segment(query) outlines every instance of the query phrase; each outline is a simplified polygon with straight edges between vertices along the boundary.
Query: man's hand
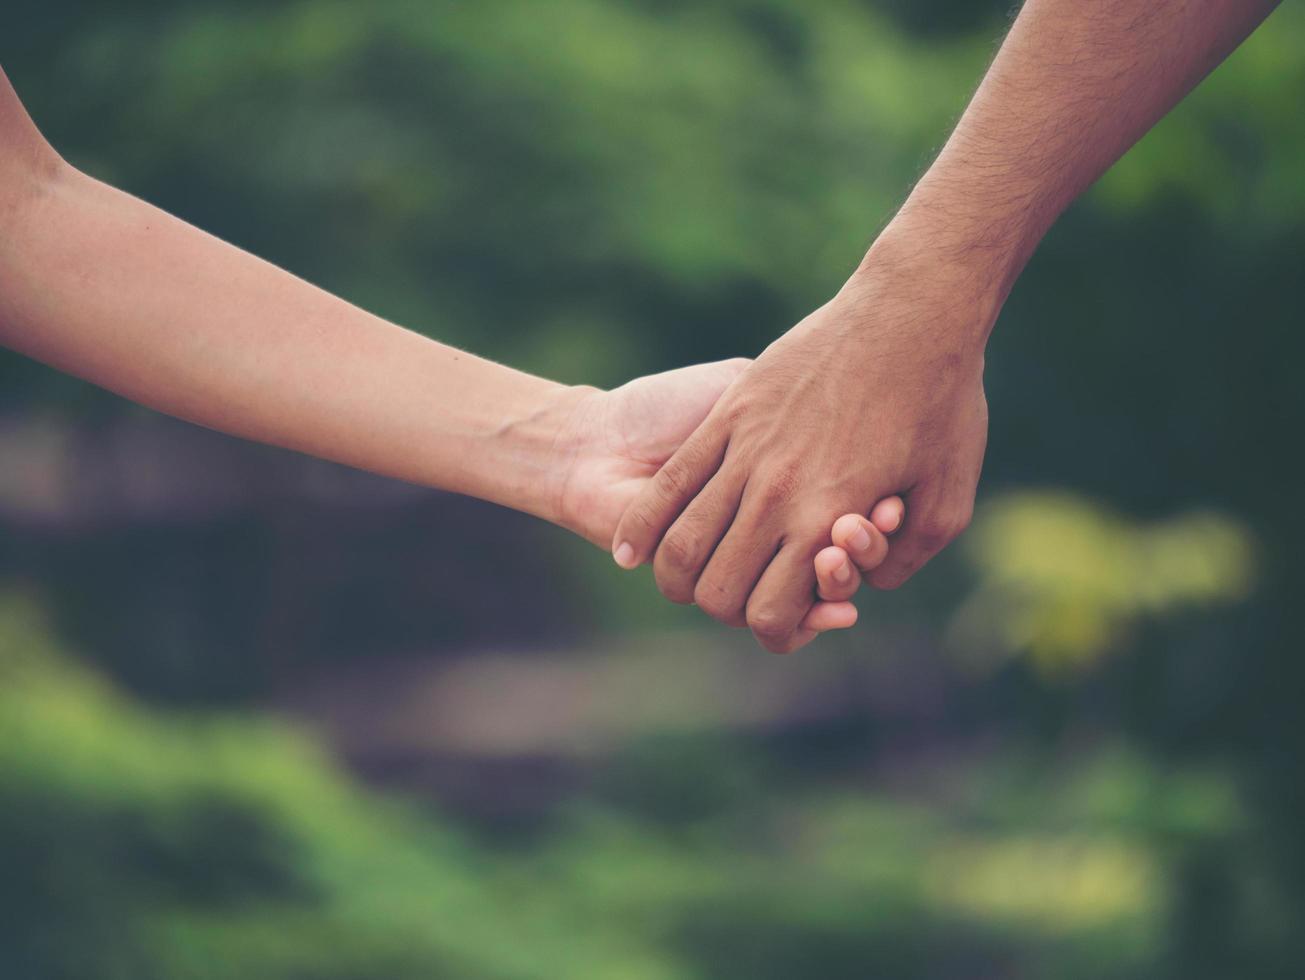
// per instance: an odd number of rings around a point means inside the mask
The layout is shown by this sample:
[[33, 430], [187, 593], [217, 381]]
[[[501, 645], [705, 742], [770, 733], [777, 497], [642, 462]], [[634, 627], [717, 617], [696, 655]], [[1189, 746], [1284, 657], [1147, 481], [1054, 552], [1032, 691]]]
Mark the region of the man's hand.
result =
[[[691, 366], [633, 380], [611, 391], [578, 390], [556, 445], [559, 453], [556, 522], [602, 547], [607, 546], [622, 515], [686, 439], [698, 428], [726, 389], [748, 368], [750, 361], [742, 358]], [[822, 600], [810, 607], [800, 626], [806, 642], [820, 632], [850, 627], [856, 620], [856, 608], [850, 603], [860, 571], [876, 568], [890, 550], [885, 535], [894, 532], [902, 520], [902, 501], [893, 498], [877, 502], [871, 519], [848, 516], [831, 532], [830, 521], [822, 529], [820, 545], [829, 545], [812, 568], [821, 574]]]
[[981, 353], [999, 307], [1041, 238], [1063, 209], [1241, 41], [1277, 4], [1273, 0], [1027, 0], [981, 86], [940, 155], [846, 288], [772, 346], [725, 393], [706, 421], [665, 466], [622, 518], [613, 543], [616, 562], [630, 568], [654, 555], [658, 583], [668, 598], [697, 604], [724, 622], [750, 625], [766, 648], [788, 652], [803, 641], [794, 630], [812, 601], [812, 561], [832, 520], [843, 513], [865, 514], [870, 503], [894, 493], [907, 493], [907, 522], [887, 561], [869, 576], [873, 586], [898, 586], [961, 530], [969, 519], [986, 436]]
[[813, 558], [829, 541], [831, 523], [845, 513], [867, 514], [877, 501], [898, 493], [906, 496], [907, 519], [884, 564], [867, 577], [880, 589], [899, 586], [968, 524], [986, 441], [987, 414], [982, 382], [982, 347], [998, 305], [965, 269], [935, 264], [928, 251], [899, 248], [895, 233], [886, 233], [861, 269], [837, 296], [769, 347], [724, 393], [704, 422], [638, 495], [620, 521], [613, 543], [617, 563], [630, 568], [653, 557], [658, 587], [673, 602], [693, 602], [724, 623], [749, 626], [765, 648], [786, 653], [808, 639], [798, 629], [814, 600]]

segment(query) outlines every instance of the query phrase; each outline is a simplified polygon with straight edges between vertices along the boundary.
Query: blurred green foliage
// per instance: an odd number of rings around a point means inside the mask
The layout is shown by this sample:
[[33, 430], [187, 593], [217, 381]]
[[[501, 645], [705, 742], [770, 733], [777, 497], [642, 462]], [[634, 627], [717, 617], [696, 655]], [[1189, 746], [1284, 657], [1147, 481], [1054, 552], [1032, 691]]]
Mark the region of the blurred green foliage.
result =
[[[0, 527], [0, 575], [49, 610], [50, 626], [18, 599], [0, 611], [0, 969], [4, 978], [719, 977], [1294, 977], [1305, 963], [1305, 738], [1299, 451], [1305, 238], [1305, 6], [1289, 4], [1068, 213], [1041, 248], [1003, 314], [987, 359], [992, 428], [982, 507], [970, 537], [902, 592], [865, 598], [858, 632], [826, 640], [809, 655], [867, 666], [884, 685], [877, 713], [743, 734], [701, 715], [747, 684], [727, 676], [701, 694], [694, 726], [620, 740], [523, 835], [374, 790], [339, 772], [316, 735], [270, 720], [262, 701], [348, 659], [470, 648], [511, 617], [482, 598], [505, 589], [525, 634], [592, 651], [596, 666], [632, 632], [692, 621], [655, 600], [647, 577], [613, 575], [608, 558], [558, 535], [509, 532], [521, 578], [490, 560], [501, 515], [430, 504], [452, 518], [420, 538], [429, 511], [392, 511], [387, 525], [271, 499], [224, 521], [136, 515], [122, 526]], [[568, 0], [490, 3], [16, 0], [5, 8], [0, 60], [42, 129], [71, 162], [384, 315], [441, 338], [563, 380], [607, 384], [674, 364], [755, 352], [835, 290], [946, 135], [1000, 36], [1010, 5], [943, 0]], [[0, 354], [0, 411], [79, 427], [87, 454], [130, 406], [23, 360]], [[634, 717], [668, 680], [653, 671], [605, 716]], [[698, 651], [669, 637], [665, 664]]]
[[964, 543], [981, 583], [953, 621], [953, 645], [965, 656], [1029, 654], [1041, 668], [1052, 671], [1081, 666], [1124, 644], [1128, 630], [1139, 617], [1242, 600], [1250, 592], [1254, 555], [1248, 533], [1227, 518], [1212, 514], [1192, 514], [1150, 527], [1104, 512], [1100, 507], [1066, 494], [1010, 494], [989, 504]]
[[[955, 963], [1037, 964], [1057, 977], [1144, 976], [1163, 948], [1163, 924], [1175, 901], [1164, 872], [1201, 845], [1245, 846], [1245, 818], [1222, 782], [1196, 772], [1165, 774], [1124, 750], [1099, 751], [1072, 776], [1031, 784], [1028, 762], [955, 770], [954, 804], [945, 811], [882, 794], [811, 789], [768, 799], [747, 790], [720, 796], [687, 825], [647, 819], [635, 808], [589, 803], [574, 805], [532, 846], [496, 846], [398, 801], [376, 798], [349, 782], [301, 734], [255, 716], [179, 716], [148, 710], [75, 664], [53, 644], [32, 603], [9, 597], [0, 608], [0, 819], [7, 869], [0, 881], [0, 969], [6, 977], [256, 978], [289, 977], [644, 978], [862, 976], [884, 970], [896, 976], [952, 976]], [[621, 760], [626, 773], [640, 768], [638, 752]]]

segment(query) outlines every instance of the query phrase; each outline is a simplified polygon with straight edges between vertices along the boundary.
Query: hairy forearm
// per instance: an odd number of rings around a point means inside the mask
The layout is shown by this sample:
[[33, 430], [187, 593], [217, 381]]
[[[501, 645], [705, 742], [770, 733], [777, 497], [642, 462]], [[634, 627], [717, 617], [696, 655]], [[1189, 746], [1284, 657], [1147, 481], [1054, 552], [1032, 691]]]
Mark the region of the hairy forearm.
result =
[[1040, 240], [1062, 211], [1216, 66], [1274, 9], [1278, 0], [1027, 0], [983, 81], [943, 150], [904, 206], [897, 222], [914, 229], [913, 238], [945, 260], [972, 268], [1002, 301]]
[[219, 430], [321, 456], [394, 477], [486, 498], [554, 520], [557, 445], [565, 429], [572, 390], [465, 354], [384, 321], [165, 213], [74, 170], [34, 148], [24, 159], [4, 152], [6, 174], [20, 183], [6, 183], [0, 241], [0, 343], [158, 410]]

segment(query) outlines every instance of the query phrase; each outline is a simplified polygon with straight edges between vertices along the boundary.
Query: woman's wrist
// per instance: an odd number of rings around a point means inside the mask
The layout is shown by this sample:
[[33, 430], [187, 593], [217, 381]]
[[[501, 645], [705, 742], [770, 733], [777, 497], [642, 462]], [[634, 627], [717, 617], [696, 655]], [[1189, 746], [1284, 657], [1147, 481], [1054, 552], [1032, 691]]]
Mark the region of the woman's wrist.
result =
[[596, 416], [595, 402], [601, 392], [593, 387], [564, 385], [518, 374], [522, 386], [506, 393], [496, 416], [488, 420], [478, 445], [467, 446], [469, 468], [467, 486], [451, 487], [570, 529], [575, 516], [566, 512], [566, 489], [570, 474], [592, 440], [591, 422]]

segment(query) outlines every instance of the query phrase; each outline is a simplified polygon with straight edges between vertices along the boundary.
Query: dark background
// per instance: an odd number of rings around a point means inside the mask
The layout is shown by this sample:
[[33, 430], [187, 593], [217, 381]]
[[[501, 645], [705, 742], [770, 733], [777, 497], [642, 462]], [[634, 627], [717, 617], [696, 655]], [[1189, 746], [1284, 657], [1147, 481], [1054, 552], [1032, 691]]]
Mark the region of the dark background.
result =
[[[13, 355], [0, 355], [0, 976], [18, 978], [754, 978], [1297, 977], [1305, 963], [1305, 810], [1299, 474], [1305, 247], [1305, 15], [1290, 4], [1060, 221], [1012, 296], [989, 348], [990, 445], [976, 526], [902, 592], [863, 597], [861, 626], [784, 660], [658, 597], [648, 574], [622, 575], [591, 546], [514, 514], [233, 440], [157, 416]], [[0, 21], [0, 61], [45, 134], [72, 163], [391, 319], [509, 364], [567, 381], [611, 385], [643, 372], [758, 350], [837, 289], [946, 135], [1003, 32], [1009, 5], [952, 0], [804, 3], [793, 0], [305, 3], [13, 2]]]

